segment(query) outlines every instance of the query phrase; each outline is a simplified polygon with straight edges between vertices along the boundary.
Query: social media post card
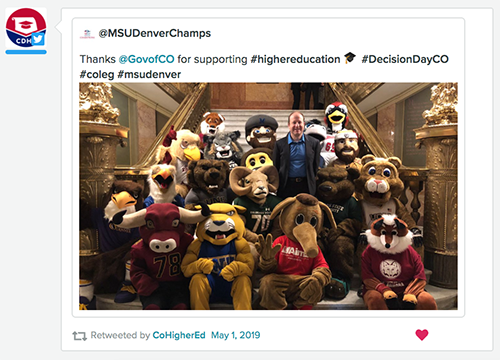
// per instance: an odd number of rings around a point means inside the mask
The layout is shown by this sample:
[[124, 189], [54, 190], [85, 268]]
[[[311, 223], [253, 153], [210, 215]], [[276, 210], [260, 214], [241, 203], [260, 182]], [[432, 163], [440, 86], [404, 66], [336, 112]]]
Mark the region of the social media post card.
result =
[[[401, 330], [394, 335], [401, 350], [491, 349], [491, 258], [481, 259], [485, 274], [478, 280], [465, 267], [481, 258], [478, 249], [468, 247], [464, 218], [478, 216], [463, 206], [479, 200], [465, 192], [467, 98], [477, 96], [468, 91], [465, 44], [468, 35], [465, 24], [482, 22], [488, 13], [436, 12], [434, 18], [404, 11], [360, 13], [269, 11], [265, 18], [255, 12], [221, 11], [209, 18], [202, 11], [102, 12], [101, 18], [67, 10], [60, 25], [65, 45], [63, 109], [73, 120], [62, 127], [70, 140], [62, 144], [69, 150], [63, 160], [73, 172], [62, 175], [73, 179], [63, 193], [63, 201], [72, 204], [73, 213], [64, 213], [63, 230], [73, 241], [63, 244], [62, 277], [63, 350], [188, 350], [192, 348], [210, 350], [332, 350], [331, 331], [320, 330], [334, 320], [339, 329], [351, 329], [366, 338], [365, 349], [382, 350], [375, 334], [382, 320]], [[353, 30], [338, 40], [322, 35], [320, 41], [295, 30], [299, 14], [301, 27], [316, 27], [319, 34], [328, 34], [330, 20]], [[347, 331], [333, 330], [342, 349], [350, 349], [353, 340]], [[469, 279], [486, 290], [482, 301], [466, 291]], [[489, 336], [466, 337], [463, 328], [481, 325]], [[456, 35], [443, 42], [434, 41], [435, 34], [451, 30]], [[483, 125], [491, 126], [491, 113], [484, 107]], [[334, 193], [346, 184], [344, 200]], [[318, 332], [302, 331], [317, 326]]]

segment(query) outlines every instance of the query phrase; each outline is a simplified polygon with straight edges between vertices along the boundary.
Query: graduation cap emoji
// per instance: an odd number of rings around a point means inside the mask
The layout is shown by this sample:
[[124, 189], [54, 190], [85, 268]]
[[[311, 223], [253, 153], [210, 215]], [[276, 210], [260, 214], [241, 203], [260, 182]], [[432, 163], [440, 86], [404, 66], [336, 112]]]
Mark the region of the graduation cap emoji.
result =
[[352, 62], [352, 61], [356, 55], [351, 52], [350, 52], [346, 54], [345, 53], [346, 61], [346, 65], [348, 62]]

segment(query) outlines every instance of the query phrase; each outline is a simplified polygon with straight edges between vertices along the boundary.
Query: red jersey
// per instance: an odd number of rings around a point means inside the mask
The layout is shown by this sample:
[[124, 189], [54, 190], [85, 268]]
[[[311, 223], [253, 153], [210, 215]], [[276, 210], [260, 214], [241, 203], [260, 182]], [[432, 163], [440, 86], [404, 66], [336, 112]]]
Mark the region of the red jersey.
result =
[[322, 267], [329, 268], [320, 249], [318, 248], [318, 255], [314, 258], [309, 258], [304, 251], [300, 244], [290, 239], [285, 234], [275, 239], [272, 245], [281, 244], [282, 246], [279, 252], [275, 255], [278, 265], [276, 273], [278, 274], [297, 275], [311, 275], [313, 270], [316, 268]]
[[396, 254], [387, 254], [379, 252], [368, 245], [362, 255], [362, 280], [372, 278], [376, 278], [389, 287], [397, 294], [402, 294], [410, 282], [416, 279], [426, 280], [423, 264], [420, 257], [416, 251], [410, 246], [403, 252]]
[[179, 246], [172, 251], [167, 253], [159, 253], [153, 252], [143, 240], [139, 241], [132, 246], [131, 253], [131, 280], [139, 295], [149, 296], [154, 291], [158, 288], [160, 282], [169, 282], [186, 280], [181, 270], [181, 263], [187, 249], [193, 238], [191, 235], [184, 233], [180, 239]]

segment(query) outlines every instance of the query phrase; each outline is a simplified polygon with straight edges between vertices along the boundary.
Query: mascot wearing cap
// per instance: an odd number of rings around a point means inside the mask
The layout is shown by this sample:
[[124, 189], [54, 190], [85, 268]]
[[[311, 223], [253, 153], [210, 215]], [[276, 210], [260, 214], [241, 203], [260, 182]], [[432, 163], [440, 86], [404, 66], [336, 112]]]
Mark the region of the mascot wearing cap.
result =
[[321, 300], [323, 295], [323, 288], [330, 282], [331, 274], [329, 268], [317, 243], [317, 235], [322, 229], [325, 212], [333, 228], [336, 228], [335, 221], [329, 208], [312, 195], [306, 194], [299, 194], [295, 197], [287, 198], [275, 207], [271, 215], [271, 220], [279, 215], [279, 224], [284, 234], [273, 241], [272, 235], [268, 234], [266, 238], [260, 235], [255, 247], [260, 254], [259, 267], [266, 275], [262, 278], [259, 290], [260, 299], [260, 307], [271, 310], [281, 310], [287, 308], [288, 304], [292, 304], [295, 310], [309, 310]]
[[369, 243], [362, 255], [362, 265], [363, 299], [369, 310], [438, 310], [434, 297], [425, 291], [426, 281], [423, 264], [421, 258], [411, 246], [413, 234], [409, 231], [405, 222], [393, 215], [382, 215], [382, 217], [372, 223], [371, 228], [365, 232]]
[[235, 310], [251, 310], [251, 299], [252, 287], [250, 278], [254, 268], [254, 261], [248, 243], [243, 237], [245, 230], [244, 224], [239, 214], [244, 212], [245, 208], [235, 205], [219, 203], [208, 205], [211, 213], [208, 218], [198, 224], [196, 232], [197, 237], [189, 246], [181, 266], [182, 271], [186, 277], [191, 278], [189, 287], [191, 300], [191, 308], [195, 310], [209, 310], [211, 302], [221, 301], [233, 304]]
[[186, 129], [175, 132], [172, 127], [171, 131], [167, 135], [163, 142], [159, 147], [156, 154], [156, 163], [163, 163], [172, 165], [176, 167], [176, 173], [177, 179], [176, 190], [179, 195], [184, 198], [187, 194], [189, 190], [187, 179], [188, 163], [192, 160], [198, 161], [201, 157], [200, 146], [200, 140], [199, 136]]
[[324, 121], [328, 128], [334, 134], [340, 131], [346, 127], [349, 120], [347, 106], [340, 102], [334, 102], [328, 106], [325, 110], [325, 116]]
[[132, 246], [131, 255], [131, 281], [139, 294], [144, 310], [162, 310], [166, 309], [181, 310], [188, 310], [189, 298], [188, 282], [181, 272], [181, 263], [187, 248], [192, 240], [192, 236], [184, 233], [185, 223], [194, 224], [203, 220], [210, 214], [207, 206], [200, 211], [190, 211], [169, 203], [159, 203], [130, 215], [116, 214], [112, 221], [123, 227], [139, 228], [142, 239]]
[[276, 131], [278, 127], [278, 123], [273, 117], [266, 115], [261, 114], [250, 117], [245, 124], [245, 134], [247, 143], [253, 148], [265, 147], [272, 151], [276, 142]]

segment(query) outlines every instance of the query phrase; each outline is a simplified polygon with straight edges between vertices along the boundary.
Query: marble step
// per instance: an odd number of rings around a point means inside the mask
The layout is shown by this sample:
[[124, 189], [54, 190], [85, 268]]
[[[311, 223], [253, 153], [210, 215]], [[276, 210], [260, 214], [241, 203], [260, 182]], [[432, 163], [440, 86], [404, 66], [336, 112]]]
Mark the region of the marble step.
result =
[[[315, 306], [313, 310], [366, 310], [363, 300], [357, 296], [357, 288], [350, 291], [348, 295], [343, 300], [332, 300], [326, 298]], [[427, 284], [426, 289], [435, 299], [438, 306], [438, 310], [456, 310], [457, 304], [457, 290], [441, 288]], [[139, 298], [130, 303], [122, 304], [118, 304], [114, 302], [114, 294], [105, 294], [101, 295], [96, 295], [97, 299], [97, 310], [143, 310]], [[211, 305], [211, 310], [232, 310], [233, 308], [231, 304], [216, 303]], [[258, 289], [254, 289], [254, 296], [257, 296]]]

